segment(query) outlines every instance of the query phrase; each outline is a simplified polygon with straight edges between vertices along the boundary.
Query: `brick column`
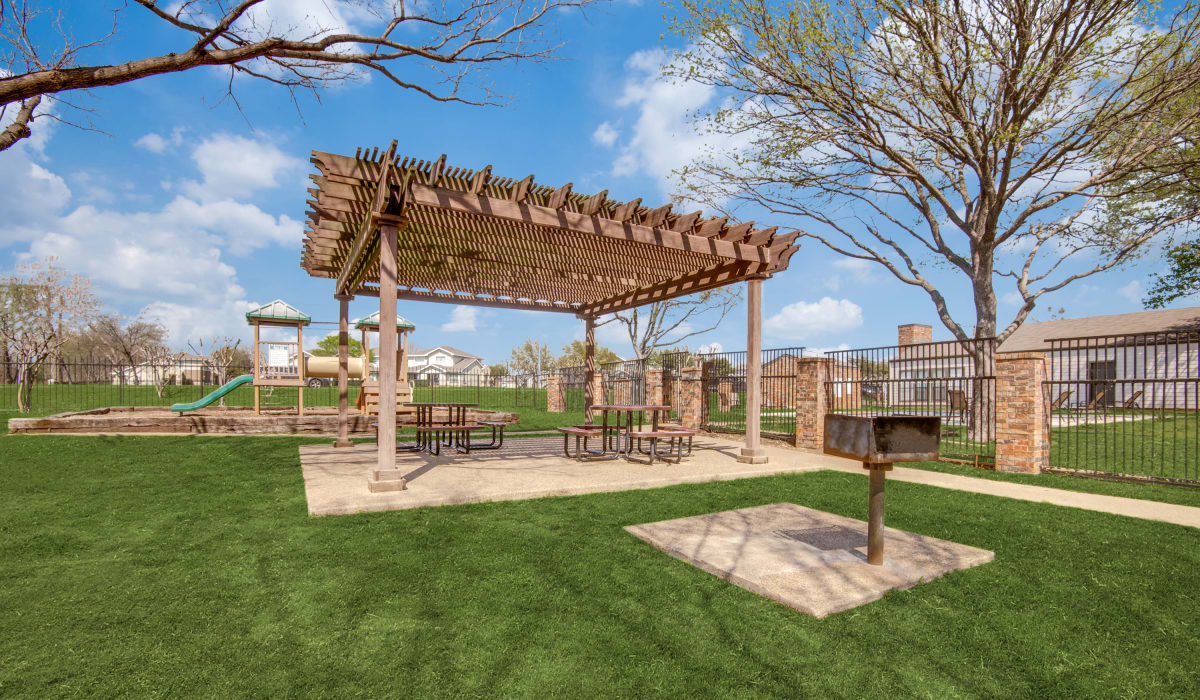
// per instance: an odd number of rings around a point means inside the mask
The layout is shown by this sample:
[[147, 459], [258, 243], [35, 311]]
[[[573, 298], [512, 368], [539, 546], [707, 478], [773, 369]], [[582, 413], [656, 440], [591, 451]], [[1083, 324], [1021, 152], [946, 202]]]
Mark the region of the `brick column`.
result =
[[547, 411], [557, 413], [565, 412], [565, 398], [563, 392], [561, 375], [550, 375], [546, 378], [547, 398]]
[[796, 363], [796, 382], [795, 427], [794, 446], [822, 451], [824, 445], [824, 417], [829, 409], [825, 384], [829, 377], [829, 370], [832, 360], [828, 358], [799, 358]]
[[681, 424], [686, 427], [699, 428], [702, 421], [703, 402], [702, 397], [702, 368], [693, 366], [682, 368], [679, 379], [680, 385], [680, 404], [678, 411]]
[[645, 398], [647, 404], [654, 405], [665, 405], [663, 393], [663, 370], [659, 369], [646, 369], [644, 374], [645, 390]]
[[1049, 462], [1049, 417], [1043, 395], [1043, 383], [1047, 378], [1047, 363], [1044, 353], [1034, 352], [996, 354], [996, 468], [1001, 471], [1039, 473]]
[[605, 391], [603, 375], [599, 372], [597, 372], [594, 378], [592, 386], [593, 388], [594, 404], [604, 404], [608, 403], [608, 398]]

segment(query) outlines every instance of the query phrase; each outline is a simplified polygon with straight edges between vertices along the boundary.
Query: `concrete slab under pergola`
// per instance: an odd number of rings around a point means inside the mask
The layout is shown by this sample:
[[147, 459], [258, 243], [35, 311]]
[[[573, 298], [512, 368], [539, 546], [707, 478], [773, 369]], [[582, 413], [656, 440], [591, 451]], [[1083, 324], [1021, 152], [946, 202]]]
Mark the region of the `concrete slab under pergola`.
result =
[[[379, 296], [379, 318], [395, 317], [397, 299], [574, 314], [586, 322], [586, 402], [593, 405], [594, 325], [597, 316], [745, 281], [748, 299], [747, 432], [741, 460], [765, 462], [759, 434], [762, 281], [785, 269], [796, 250], [797, 234], [692, 213], [675, 213], [670, 205], [648, 208], [638, 198], [624, 203], [607, 199], [607, 191], [589, 195], [574, 192], [570, 182], [557, 188], [535, 183], [532, 174], [520, 180], [493, 176], [490, 165], [476, 171], [448, 165], [445, 156], [430, 161], [398, 156], [394, 140], [388, 149], [359, 149], [353, 157], [313, 151], [311, 161], [321, 174], [309, 176], [313, 181], [301, 266], [311, 275], [335, 280], [335, 296], [340, 302], [339, 357], [344, 368], [348, 354], [348, 302], [355, 296]], [[380, 426], [395, 423], [395, 327], [384, 324], [379, 333]], [[392, 487], [403, 488], [404, 480], [395, 478], [395, 431], [379, 431], [377, 479], [387, 478]], [[339, 416], [348, 412], [344, 373], [339, 371]]]

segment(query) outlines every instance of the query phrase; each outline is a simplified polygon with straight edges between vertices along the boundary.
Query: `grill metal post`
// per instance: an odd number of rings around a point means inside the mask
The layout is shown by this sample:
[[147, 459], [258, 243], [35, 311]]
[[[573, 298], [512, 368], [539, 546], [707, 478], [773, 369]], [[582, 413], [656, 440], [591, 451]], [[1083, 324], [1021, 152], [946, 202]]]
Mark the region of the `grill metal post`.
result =
[[884, 521], [885, 499], [885, 484], [886, 472], [892, 469], [892, 463], [873, 463], [864, 462], [862, 466], [869, 471], [869, 504], [868, 527], [868, 546], [867, 563], [873, 565], [882, 565], [884, 557]]

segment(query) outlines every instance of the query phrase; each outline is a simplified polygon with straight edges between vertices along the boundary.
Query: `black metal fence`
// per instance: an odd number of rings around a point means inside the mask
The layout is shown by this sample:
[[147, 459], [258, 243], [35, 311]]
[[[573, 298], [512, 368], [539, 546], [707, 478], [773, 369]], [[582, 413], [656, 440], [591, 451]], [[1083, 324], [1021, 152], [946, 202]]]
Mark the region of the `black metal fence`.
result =
[[[682, 368], [691, 365], [701, 367], [701, 429], [714, 432], [744, 433], [746, 421], [746, 351], [702, 354], [686, 352], [664, 354], [662, 360], [664, 401], [674, 406], [680, 406], [679, 383]], [[760, 431], [764, 436], [794, 440], [797, 379], [796, 360], [804, 356], [804, 347], [765, 349], [761, 353], [762, 370], [761, 387]]]
[[634, 360], [605, 363], [600, 363], [597, 368], [603, 382], [604, 393], [603, 402], [613, 404], [646, 404], [646, 386], [645, 377], [647, 360]]
[[1080, 473], [1132, 476], [1156, 480], [1200, 482], [1200, 338], [1200, 330], [1051, 339], [1049, 376], [1043, 391], [1050, 427], [1050, 467]]
[[996, 402], [995, 377], [995, 340], [990, 338], [964, 341], [945, 341], [826, 352], [826, 357], [831, 358], [830, 377], [826, 384], [826, 397], [831, 412], [860, 415], [882, 415], [897, 414], [942, 416], [942, 454], [944, 458], [977, 462], [994, 462]]
[[[95, 409], [113, 406], [166, 406], [201, 399], [224, 383], [252, 370], [244, 366], [220, 367], [196, 358], [158, 363], [129, 364], [96, 358], [74, 358], [43, 365], [35, 369], [25, 402], [33, 412], [43, 414]], [[436, 375], [408, 373], [415, 401], [458, 401], [478, 403], [481, 407], [502, 410], [528, 409], [547, 410], [547, 378], [558, 370], [539, 373], [494, 375], [478, 373], [440, 373]], [[12, 412], [19, 410], [17, 378], [26, 368], [11, 362], [0, 362], [0, 410]], [[338, 398], [337, 379], [310, 378], [304, 392], [305, 406], [336, 406]], [[263, 405], [294, 406], [299, 401], [296, 387], [263, 387]], [[253, 393], [248, 390], [229, 393], [221, 403], [227, 406], [253, 406]], [[360, 381], [350, 378], [348, 385], [352, 401], [356, 400]], [[583, 397], [580, 389], [576, 402], [582, 411]]]

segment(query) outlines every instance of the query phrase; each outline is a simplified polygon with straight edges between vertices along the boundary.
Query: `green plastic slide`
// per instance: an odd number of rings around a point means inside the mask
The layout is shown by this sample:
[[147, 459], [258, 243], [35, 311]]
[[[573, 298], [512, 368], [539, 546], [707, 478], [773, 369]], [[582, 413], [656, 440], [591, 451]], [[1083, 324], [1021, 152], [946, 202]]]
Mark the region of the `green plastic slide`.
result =
[[171, 406], [170, 410], [174, 412], [180, 412], [193, 411], [207, 406], [219, 400], [236, 388], [244, 384], [251, 383], [254, 378], [254, 374], [245, 374], [239, 376], [223, 385], [199, 400], [188, 403], [178, 403]]

